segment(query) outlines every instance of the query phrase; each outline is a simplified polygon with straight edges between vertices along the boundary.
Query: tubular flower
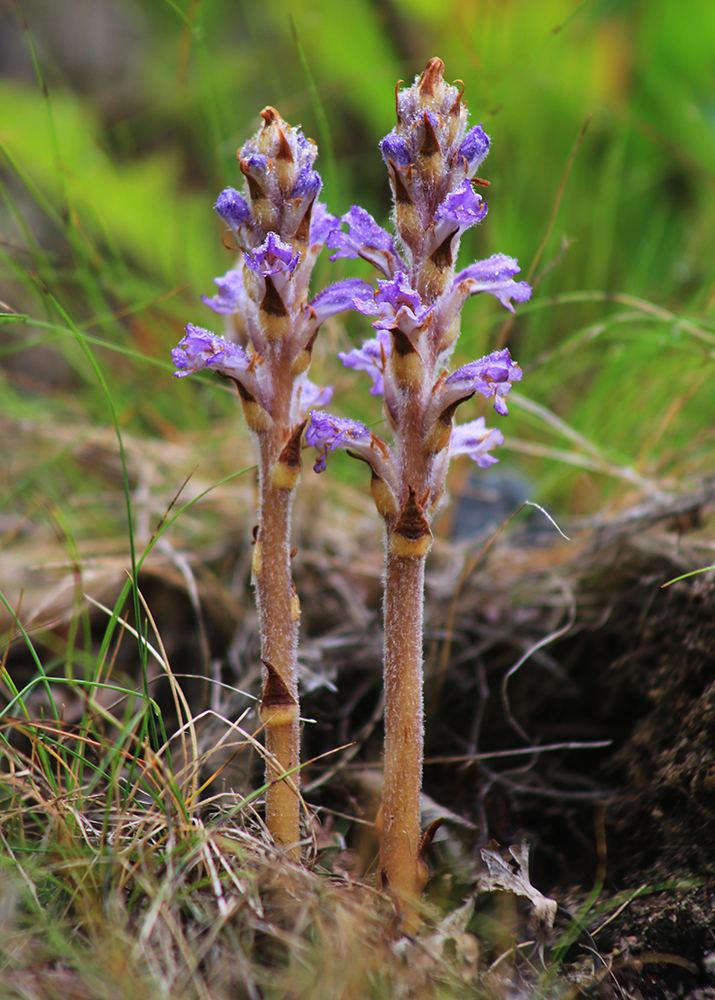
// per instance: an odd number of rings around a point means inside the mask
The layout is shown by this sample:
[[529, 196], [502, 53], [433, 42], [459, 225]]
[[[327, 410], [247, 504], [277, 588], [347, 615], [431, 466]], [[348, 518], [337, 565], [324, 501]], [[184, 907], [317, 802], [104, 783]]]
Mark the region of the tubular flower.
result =
[[346, 418], [335, 417], [329, 414], [313, 410], [311, 414], [311, 422], [306, 434], [306, 443], [320, 451], [314, 467], [315, 471], [319, 473], [325, 470], [327, 454], [337, 448], [370, 448], [372, 435], [370, 431], [360, 422]]
[[522, 380], [522, 372], [518, 364], [512, 362], [507, 348], [494, 352], [478, 361], [472, 362], [458, 369], [444, 381], [441, 403], [448, 405], [456, 399], [462, 399], [476, 390], [487, 398], [494, 398], [494, 409], [503, 416], [508, 414], [505, 398], [509, 391], [513, 382]]
[[468, 455], [481, 468], [486, 468], [499, 461], [496, 457], [489, 454], [492, 449], [503, 443], [503, 435], [499, 429], [486, 429], [484, 417], [480, 417], [467, 423], [453, 428], [450, 436], [449, 449], [450, 457], [462, 454]]
[[177, 369], [173, 376], [182, 377], [197, 372], [204, 368], [210, 368], [224, 375], [235, 377], [243, 377], [250, 364], [250, 358], [241, 347], [210, 331], [192, 324], [187, 324], [185, 336], [176, 348], [171, 351], [172, 359]]

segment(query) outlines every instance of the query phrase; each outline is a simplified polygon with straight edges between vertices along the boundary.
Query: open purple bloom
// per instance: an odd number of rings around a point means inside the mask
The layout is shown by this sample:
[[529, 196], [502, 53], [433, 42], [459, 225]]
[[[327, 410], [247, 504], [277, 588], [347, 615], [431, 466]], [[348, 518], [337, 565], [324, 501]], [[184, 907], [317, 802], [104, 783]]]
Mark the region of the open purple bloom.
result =
[[484, 417], [480, 417], [470, 422], [453, 427], [449, 442], [450, 457], [466, 453], [481, 468], [487, 468], [499, 460], [488, 453], [494, 448], [502, 444], [504, 439], [500, 430], [486, 428]]
[[516, 260], [503, 254], [498, 253], [485, 260], [473, 263], [455, 276], [453, 288], [459, 290], [464, 299], [480, 292], [487, 292], [496, 296], [504, 306], [513, 312], [512, 299], [518, 302], [528, 301], [532, 292], [531, 286], [526, 282], [516, 282], [512, 280], [514, 275], [519, 273], [520, 269]]
[[236, 311], [245, 299], [245, 291], [243, 285], [242, 271], [238, 269], [231, 269], [224, 276], [215, 278], [214, 282], [219, 290], [218, 294], [212, 298], [202, 295], [202, 301], [217, 313], [222, 314], [230, 314]]
[[189, 323], [186, 327], [186, 335], [171, 352], [172, 360], [177, 369], [173, 376], [181, 378], [206, 368], [210, 368], [222, 374], [234, 377], [248, 369], [251, 360], [246, 352], [239, 346], [208, 330]]
[[398, 269], [404, 270], [405, 266], [398, 254], [392, 238], [386, 230], [379, 226], [368, 212], [358, 206], [354, 206], [343, 216], [341, 221], [348, 224], [350, 230], [346, 233], [337, 228], [328, 235], [327, 246], [336, 252], [329, 259], [334, 260], [343, 257], [353, 259], [360, 257], [367, 260], [389, 278]]
[[512, 382], [522, 380], [522, 371], [518, 364], [512, 362], [508, 349], [504, 348], [476, 361], [470, 363], [456, 370], [444, 383], [442, 406], [476, 391], [488, 398], [494, 398], [494, 408], [502, 415], [507, 415], [508, 411], [504, 398], [510, 390]]
[[261, 274], [265, 277], [281, 274], [288, 276], [294, 272], [300, 259], [300, 252], [293, 252], [293, 247], [273, 232], [269, 232], [264, 242], [252, 252], [247, 252], [244, 256], [245, 263], [253, 271]]
[[317, 295], [310, 303], [315, 312], [319, 324], [330, 316], [343, 311], [355, 310], [365, 315], [373, 315], [377, 310], [372, 286], [360, 279], [354, 278], [342, 281], [329, 286]]
[[326, 469], [327, 455], [331, 450], [348, 448], [362, 451], [371, 447], [373, 436], [366, 426], [355, 420], [335, 416], [326, 412], [312, 410], [311, 421], [305, 435], [305, 440], [308, 445], [317, 448], [320, 452], [314, 466], [314, 472], [319, 473]]
[[380, 318], [372, 324], [378, 329], [388, 330], [399, 327], [408, 337], [424, 324], [430, 312], [431, 307], [423, 307], [420, 295], [410, 284], [404, 273], [398, 272], [393, 280], [378, 280], [379, 289], [375, 294], [375, 300], [379, 309]]
[[460, 235], [468, 229], [482, 221], [487, 212], [487, 206], [479, 194], [475, 192], [469, 180], [465, 180], [459, 187], [448, 195], [435, 214], [435, 232], [436, 242], [440, 243], [448, 236], [451, 231], [457, 230]]
[[338, 356], [344, 365], [355, 370], [363, 370], [367, 372], [373, 383], [369, 394], [376, 395], [384, 395], [384, 364], [391, 350], [391, 338], [387, 330], [378, 330], [377, 338], [364, 342], [361, 348], [352, 350], [348, 352], [339, 352]]

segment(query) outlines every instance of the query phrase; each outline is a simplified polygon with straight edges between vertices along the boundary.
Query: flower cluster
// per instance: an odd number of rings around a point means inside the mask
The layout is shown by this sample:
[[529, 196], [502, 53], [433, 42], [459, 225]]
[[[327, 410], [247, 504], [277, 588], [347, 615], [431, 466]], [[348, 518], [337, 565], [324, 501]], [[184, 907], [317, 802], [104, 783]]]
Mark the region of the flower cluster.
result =
[[262, 111], [263, 128], [238, 151], [239, 166], [245, 180], [243, 193], [227, 187], [216, 201], [216, 211], [229, 228], [240, 252], [238, 263], [224, 275], [215, 279], [217, 295], [202, 299], [215, 312], [227, 317], [232, 340], [188, 323], [185, 336], [171, 354], [179, 378], [207, 367], [236, 381], [249, 428], [258, 433], [274, 420], [298, 425], [312, 406], [328, 403], [332, 390], [320, 390], [306, 378], [317, 329], [330, 315], [353, 309], [368, 314], [375, 310], [372, 287], [357, 278], [331, 285], [309, 301], [308, 290], [312, 269], [330, 231], [340, 223], [317, 199], [322, 182], [313, 166], [318, 148], [298, 130], [287, 125], [272, 107]]
[[391, 448], [360, 424], [315, 411], [305, 440], [319, 449], [315, 471], [323, 471], [329, 451], [344, 447], [366, 459], [381, 482], [381, 514], [393, 522], [414, 490], [428, 520], [442, 497], [449, 456], [465, 452], [484, 468], [496, 460], [488, 452], [504, 440], [499, 431], [486, 429], [483, 418], [453, 428], [456, 407], [476, 393], [491, 399], [498, 414], [507, 414], [506, 395], [522, 373], [505, 348], [448, 374], [446, 369], [459, 332], [461, 310], [468, 297], [486, 291], [508, 308], [531, 297], [530, 285], [513, 279], [519, 271], [517, 261], [500, 253], [454, 273], [461, 235], [484, 218], [487, 206], [471, 182], [489, 150], [489, 139], [480, 125], [469, 128], [466, 108], [456, 87], [444, 83], [442, 62], [434, 58], [413, 86], [398, 93], [396, 126], [380, 144], [393, 193], [396, 240], [362, 209], [355, 205], [341, 220], [348, 230], [334, 229], [326, 237], [333, 259], [362, 257], [381, 273], [376, 294], [375, 336], [357, 349], [339, 355], [345, 366], [366, 372], [372, 381], [371, 394], [383, 396], [385, 413], [395, 440]]

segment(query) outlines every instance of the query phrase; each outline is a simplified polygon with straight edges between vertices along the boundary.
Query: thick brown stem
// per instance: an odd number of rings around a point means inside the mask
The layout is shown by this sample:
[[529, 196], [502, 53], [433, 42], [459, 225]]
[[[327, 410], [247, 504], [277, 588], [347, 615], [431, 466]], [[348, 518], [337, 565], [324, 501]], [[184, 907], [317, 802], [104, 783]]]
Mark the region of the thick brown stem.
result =
[[261, 455], [262, 461], [259, 504], [259, 525], [253, 561], [253, 577], [260, 620], [262, 655], [266, 668], [266, 680], [261, 707], [261, 718], [266, 728], [266, 746], [270, 756], [266, 768], [266, 824], [277, 845], [289, 847], [294, 857], [299, 858], [299, 772], [293, 772], [289, 778], [280, 778], [300, 763], [300, 731], [298, 701], [297, 642], [300, 611], [291, 576], [290, 530], [293, 489], [275, 488], [271, 480], [267, 441]]
[[424, 867], [419, 856], [420, 836], [420, 818], [419, 799], [422, 780], [423, 734], [422, 620], [425, 556], [399, 556], [392, 551], [387, 542], [384, 606], [385, 645], [384, 649], [385, 733], [380, 868], [383, 881], [401, 902], [404, 927], [415, 927], [416, 918], [413, 904], [418, 900], [425, 885]]

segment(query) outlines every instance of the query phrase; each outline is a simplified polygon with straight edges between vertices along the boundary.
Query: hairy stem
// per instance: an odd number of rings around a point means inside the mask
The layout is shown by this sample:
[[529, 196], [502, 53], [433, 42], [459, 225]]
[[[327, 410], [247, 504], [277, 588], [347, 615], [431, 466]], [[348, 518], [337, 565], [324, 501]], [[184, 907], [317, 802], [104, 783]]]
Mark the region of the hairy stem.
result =
[[420, 834], [419, 798], [422, 781], [423, 735], [422, 621], [425, 557], [395, 555], [387, 544], [384, 602], [384, 675], [385, 709], [384, 779], [382, 809], [382, 836], [380, 852], [380, 869], [383, 881], [403, 903], [404, 921], [410, 922], [410, 901], [418, 900], [425, 884], [424, 867], [419, 856]]
[[289, 847], [294, 857], [299, 858], [299, 771], [286, 778], [281, 776], [299, 765], [300, 755], [297, 650], [300, 611], [291, 576], [290, 532], [293, 489], [277, 488], [271, 482], [269, 453], [277, 451], [265, 440], [261, 449], [261, 471], [259, 491], [259, 523], [253, 562], [253, 578], [260, 621], [262, 656], [265, 667], [265, 682], [260, 713], [266, 728], [266, 746], [269, 753], [266, 765], [266, 824], [277, 845]]

